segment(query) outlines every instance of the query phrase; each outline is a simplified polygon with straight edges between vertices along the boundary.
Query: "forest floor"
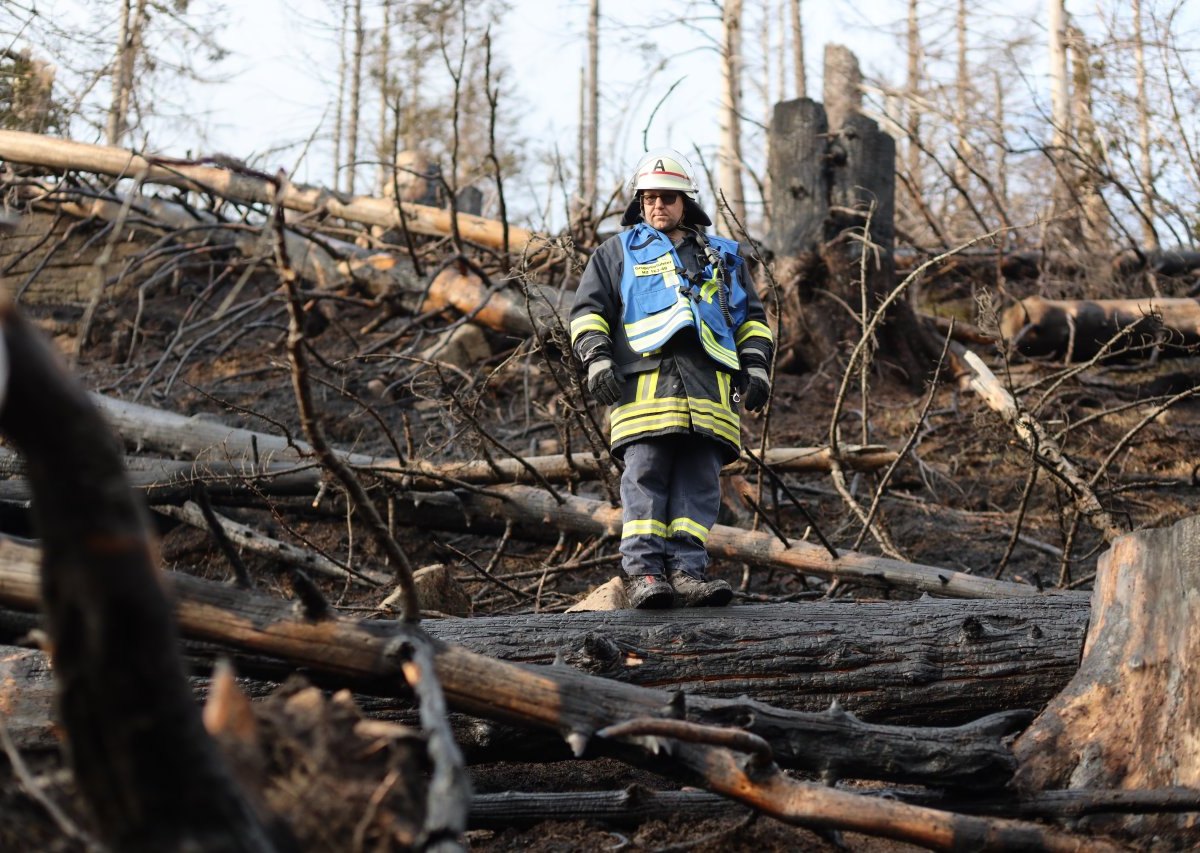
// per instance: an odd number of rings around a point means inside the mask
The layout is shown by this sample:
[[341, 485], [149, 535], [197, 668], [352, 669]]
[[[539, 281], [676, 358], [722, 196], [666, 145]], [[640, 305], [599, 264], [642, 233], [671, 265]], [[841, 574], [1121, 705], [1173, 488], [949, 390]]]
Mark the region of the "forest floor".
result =
[[[918, 392], [877, 375], [866, 394], [856, 387], [842, 404], [841, 441], [910, 449], [880, 493], [881, 473], [848, 473], [849, 490], [864, 512], [878, 496], [876, 522], [905, 560], [1031, 584], [1087, 588], [1103, 543], [1098, 533], [1074, 511], [1070, 493], [1045, 470], [1031, 480], [1030, 454], [1004, 422], [944, 371], [933, 391]], [[475, 367], [434, 376], [429, 366], [399, 355], [396, 343], [364, 356], [406, 322], [401, 318], [363, 332], [377, 310], [357, 299], [322, 302], [327, 323], [310, 342], [312, 384], [333, 444], [394, 457], [395, 449], [433, 461], [471, 457], [494, 441], [521, 455], [555, 453], [570, 434], [575, 451], [586, 447], [570, 414], [579, 407], [555, 379], [562, 356], [499, 332], [486, 333], [492, 353]], [[287, 318], [279, 301], [268, 301], [227, 325], [210, 319], [224, 294], [183, 283], [151, 292], [143, 305], [129, 298], [100, 305], [82, 351], [77, 352], [80, 306], [27, 309], [75, 361], [74, 369], [90, 390], [188, 415], [198, 414], [253, 430], [301, 434], [284, 346]], [[1174, 392], [1200, 384], [1200, 364], [1190, 358], [1157, 363], [1094, 365], [1076, 372], [1054, 362], [1013, 364], [1011, 381], [1023, 401], [1087, 478], [1100, 471], [1094, 485], [1102, 504], [1130, 529], [1166, 526], [1197, 511], [1196, 459], [1200, 458], [1200, 405], [1185, 398], [1156, 413]], [[474, 619], [502, 613], [563, 610], [618, 573], [613, 545], [563, 540], [557, 546], [513, 541], [499, 549], [496, 538], [412, 529], [396, 518], [396, 535], [415, 566], [449, 562], [471, 599]], [[700, 821], [668, 814], [635, 827], [610, 827], [579, 820], [549, 821], [526, 828], [472, 830], [467, 839], [475, 851], [627, 850], [766, 851], [838, 849], [831, 839], [766, 818], [716, 817]], [[800, 374], [779, 373], [768, 415], [745, 418], [746, 443], [758, 448], [765, 431], [770, 447], [827, 445], [842, 374], [829, 366]], [[375, 544], [332, 498], [266, 505], [254, 501], [219, 508], [236, 520], [364, 565], [380, 562]], [[667, 790], [678, 784], [610, 760], [543, 763], [474, 766], [472, 779], [477, 792], [621, 789], [635, 783]], [[871, 590], [795, 574], [719, 562], [711, 568], [739, 591], [733, 605], [834, 596], [871, 597]], [[786, 475], [785, 480], [833, 545], [878, 555], [882, 549], [826, 475]], [[156, 515], [166, 568], [225, 580], [231, 570], [207, 533]], [[485, 565], [501, 580], [580, 555], [603, 558], [589, 568], [513, 581], [519, 595], [480, 577], [462, 555]], [[387, 590], [368, 591], [322, 581], [330, 602], [350, 616], [376, 613]], [[766, 488], [761, 502], [786, 536], [803, 537], [811, 524], [788, 497]], [[285, 597], [293, 594], [268, 561], [247, 558], [265, 590]], [[850, 835], [840, 842], [853, 851], [895, 851], [912, 847]], [[4, 512], [5, 532], [28, 536], [20, 513]], [[253, 279], [242, 305], [269, 292], [270, 282]], [[0, 818], [0, 849], [6, 840], [22, 837], [9, 818]], [[1006, 373], [995, 352], [979, 351], [1001, 376]], [[580, 492], [600, 497], [596, 484], [581, 484]], [[20, 800], [8, 784], [3, 802]], [[60, 837], [60, 849], [77, 849]]]

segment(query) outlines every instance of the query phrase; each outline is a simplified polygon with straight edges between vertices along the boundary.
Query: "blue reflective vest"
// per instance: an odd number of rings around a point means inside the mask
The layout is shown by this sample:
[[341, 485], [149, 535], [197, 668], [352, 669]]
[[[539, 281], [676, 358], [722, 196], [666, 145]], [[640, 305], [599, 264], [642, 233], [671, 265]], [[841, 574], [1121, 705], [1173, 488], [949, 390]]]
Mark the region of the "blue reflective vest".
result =
[[710, 263], [706, 263], [698, 281], [689, 281], [671, 240], [651, 226], [641, 223], [620, 235], [625, 254], [620, 290], [624, 313], [622, 319], [623, 329], [632, 351], [644, 355], [655, 353], [682, 328], [694, 328], [706, 354], [719, 364], [732, 371], [740, 369], [735, 334], [747, 317], [748, 297], [742, 284], [740, 271], [744, 261], [739, 255], [737, 242], [716, 236], [704, 237], [723, 259], [724, 282]]

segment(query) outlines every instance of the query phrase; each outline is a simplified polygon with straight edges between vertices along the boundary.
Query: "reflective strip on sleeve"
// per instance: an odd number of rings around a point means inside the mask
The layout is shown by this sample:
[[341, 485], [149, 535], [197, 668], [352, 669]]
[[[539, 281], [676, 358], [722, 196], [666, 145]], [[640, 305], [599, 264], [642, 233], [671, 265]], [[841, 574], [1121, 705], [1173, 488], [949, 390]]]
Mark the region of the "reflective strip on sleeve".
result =
[[755, 320], [749, 320], [741, 325], [738, 329], [735, 339], [737, 345], [740, 346], [749, 339], [754, 338], [765, 338], [768, 342], [773, 344], [773, 337], [769, 328], [765, 323]]
[[570, 326], [572, 344], [583, 334], [590, 331], [596, 331], [610, 336], [610, 328], [606, 319], [601, 314], [589, 313], [573, 319]]

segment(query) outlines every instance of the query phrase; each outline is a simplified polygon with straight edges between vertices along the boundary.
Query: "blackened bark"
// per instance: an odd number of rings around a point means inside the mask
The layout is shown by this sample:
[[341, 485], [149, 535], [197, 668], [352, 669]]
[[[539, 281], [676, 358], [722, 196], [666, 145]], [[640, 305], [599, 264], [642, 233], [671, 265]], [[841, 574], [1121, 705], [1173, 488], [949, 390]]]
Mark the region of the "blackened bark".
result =
[[[776, 277], [781, 287], [780, 366], [814, 368], [847, 351], [861, 335], [862, 319], [851, 314], [873, 313], [897, 285], [894, 256], [895, 141], [873, 121], [852, 111], [838, 128], [830, 126], [823, 107], [807, 98], [776, 104], [770, 135], [769, 169], [774, 195], [769, 245], [775, 257]], [[892, 302], [877, 333], [878, 360], [914, 388], [921, 387], [934, 369], [940, 348], [930, 328], [917, 317], [908, 301], [902, 297]]]
[[55, 354], [10, 304], [0, 305], [0, 327], [12, 372], [0, 415], [0, 431], [26, 455], [33, 496], [35, 526], [44, 544], [41, 591], [59, 685], [59, 706], [77, 782], [93, 810], [103, 838], [115, 848], [126, 851], [191, 849], [241, 851], [276, 850], [254, 809], [234, 783], [203, 727], [182, 667], [174, 618], [154, 557], [145, 514], [125, 479], [121, 447], [83, 391], [64, 371]]

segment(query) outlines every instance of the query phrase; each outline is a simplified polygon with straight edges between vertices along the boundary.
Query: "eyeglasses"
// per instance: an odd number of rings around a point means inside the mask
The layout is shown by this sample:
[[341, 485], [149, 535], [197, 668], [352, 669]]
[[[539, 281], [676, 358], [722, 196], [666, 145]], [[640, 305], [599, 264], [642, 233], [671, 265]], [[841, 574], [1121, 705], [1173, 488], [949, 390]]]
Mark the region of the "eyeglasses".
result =
[[657, 201], [661, 201], [664, 206], [669, 207], [675, 204], [679, 200], [680, 193], [667, 191], [666, 192], [654, 193], [644, 192], [641, 197], [643, 202], [647, 208], [652, 208]]

